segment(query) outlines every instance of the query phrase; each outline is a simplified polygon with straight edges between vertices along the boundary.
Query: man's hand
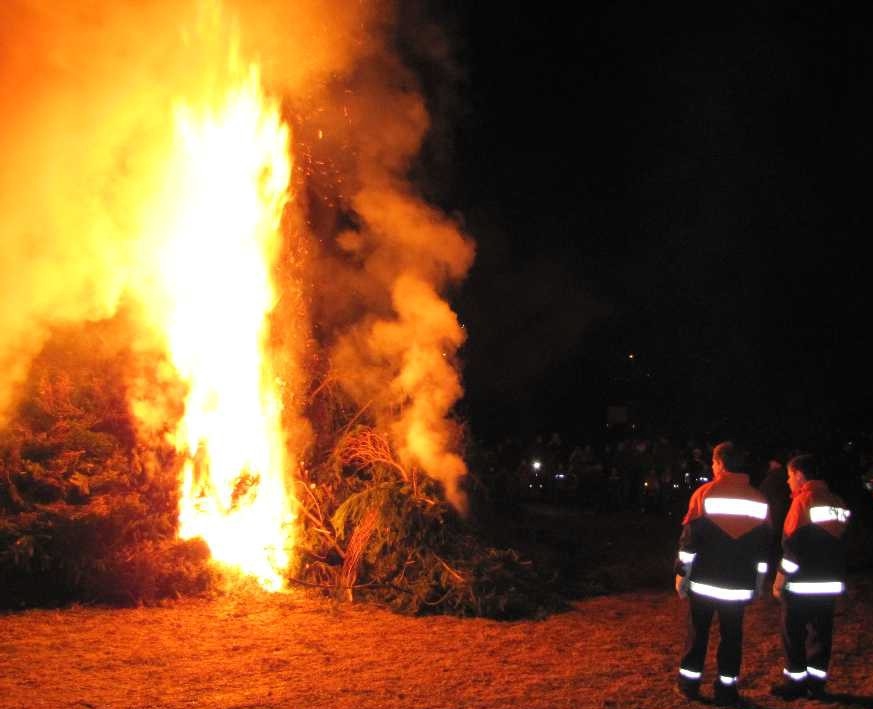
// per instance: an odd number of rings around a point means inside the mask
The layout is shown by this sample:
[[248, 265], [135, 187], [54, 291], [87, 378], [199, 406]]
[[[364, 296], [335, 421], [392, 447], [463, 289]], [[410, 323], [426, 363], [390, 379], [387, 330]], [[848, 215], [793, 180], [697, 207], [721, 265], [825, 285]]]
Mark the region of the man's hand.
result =
[[764, 585], [766, 577], [766, 574], [758, 573], [756, 577], [755, 589], [754, 598], [756, 599], [762, 597], [764, 592]]
[[781, 598], [784, 590], [785, 584], [785, 575], [781, 572], [777, 572], [772, 589], [772, 595], [777, 599]]
[[688, 588], [689, 584], [688, 577], [684, 576], [676, 575], [675, 580], [675, 589], [680, 599], [685, 599], [688, 595]]

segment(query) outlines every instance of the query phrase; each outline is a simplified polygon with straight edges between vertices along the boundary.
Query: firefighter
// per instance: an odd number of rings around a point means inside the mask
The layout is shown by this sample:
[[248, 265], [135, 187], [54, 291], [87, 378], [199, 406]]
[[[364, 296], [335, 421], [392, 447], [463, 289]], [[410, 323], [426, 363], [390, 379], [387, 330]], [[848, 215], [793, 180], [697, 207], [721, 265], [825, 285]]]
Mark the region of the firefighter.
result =
[[789, 700], [808, 695], [816, 699], [824, 698], [832, 645], [833, 621], [836, 598], [845, 591], [846, 544], [845, 535], [850, 513], [842, 499], [831, 492], [822, 478], [812, 455], [801, 455], [790, 459], [788, 466], [788, 482], [792, 495], [792, 503], [785, 520], [782, 538], [782, 559], [773, 586], [773, 595], [782, 600], [782, 635], [785, 658], [782, 682], [771, 689], [772, 694]]
[[690, 699], [698, 699], [712, 618], [717, 613], [719, 618], [720, 641], [717, 654], [718, 676], [714, 683], [715, 703], [720, 706], [731, 706], [739, 703], [738, 684], [742, 651], [742, 626], [745, 607], [754, 598], [760, 596], [767, 570], [767, 558], [771, 531], [768, 506], [765, 496], [750, 484], [748, 475], [744, 472], [744, 456], [734, 444], [728, 441], [715, 446], [712, 457], [714, 480], [699, 487], [692, 496], [683, 523], [676, 566], [676, 589], [679, 597], [689, 599], [688, 632], [685, 651], [680, 664], [676, 691]]

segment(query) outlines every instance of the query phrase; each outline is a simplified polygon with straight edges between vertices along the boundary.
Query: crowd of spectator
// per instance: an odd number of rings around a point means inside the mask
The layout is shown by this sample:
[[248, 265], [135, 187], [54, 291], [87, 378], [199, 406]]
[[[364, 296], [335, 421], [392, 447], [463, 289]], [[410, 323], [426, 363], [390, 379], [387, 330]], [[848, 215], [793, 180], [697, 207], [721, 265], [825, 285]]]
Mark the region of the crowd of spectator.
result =
[[[696, 437], [681, 437], [665, 435], [640, 435], [632, 430], [605, 440], [570, 442], [557, 433], [544, 434], [525, 444], [509, 438], [494, 447], [481, 451], [475, 468], [494, 503], [507, 508], [530, 501], [540, 501], [552, 504], [575, 505], [587, 512], [636, 511], [643, 514], [682, 515], [694, 489], [712, 478], [711, 461], [713, 448], [719, 441]], [[761, 486], [768, 477], [778, 482], [784, 474], [784, 466], [793, 454], [812, 451], [820, 455], [829, 470], [834, 489], [850, 498], [866, 492], [869, 501], [873, 498], [873, 435], [851, 435], [823, 446], [824, 450], [761, 446], [748, 448], [748, 472], [754, 485]]]

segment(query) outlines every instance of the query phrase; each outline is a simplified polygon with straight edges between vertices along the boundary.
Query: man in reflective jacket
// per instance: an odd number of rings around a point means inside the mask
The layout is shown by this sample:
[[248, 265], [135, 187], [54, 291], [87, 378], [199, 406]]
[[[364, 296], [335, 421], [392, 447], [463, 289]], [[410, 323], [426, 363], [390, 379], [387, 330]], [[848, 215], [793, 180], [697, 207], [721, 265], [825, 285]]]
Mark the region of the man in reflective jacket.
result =
[[831, 652], [835, 598], [845, 590], [845, 534], [850, 513], [842, 499], [829, 491], [812, 455], [800, 455], [788, 462], [788, 483], [792, 493], [792, 503], [785, 520], [782, 541], [783, 555], [773, 586], [773, 595], [782, 600], [782, 634], [785, 658], [783, 683], [773, 686], [772, 693], [789, 700], [808, 694], [814, 698], [824, 698]]
[[723, 442], [714, 448], [712, 460], [714, 480], [697, 489], [691, 499], [683, 524], [676, 567], [676, 590], [681, 598], [689, 598], [689, 618], [686, 648], [680, 664], [677, 688], [683, 696], [694, 699], [698, 697], [713, 614], [719, 615], [720, 641], [717, 656], [719, 678], [714, 681], [715, 703], [721, 706], [735, 705], [740, 700], [737, 689], [742, 653], [742, 625], [745, 606], [754, 598], [760, 595], [767, 570], [768, 549], [771, 533], [768, 505], [765, 496], [750, 484], [748, 475], [743, 472], [745, 456], [730, 442]]

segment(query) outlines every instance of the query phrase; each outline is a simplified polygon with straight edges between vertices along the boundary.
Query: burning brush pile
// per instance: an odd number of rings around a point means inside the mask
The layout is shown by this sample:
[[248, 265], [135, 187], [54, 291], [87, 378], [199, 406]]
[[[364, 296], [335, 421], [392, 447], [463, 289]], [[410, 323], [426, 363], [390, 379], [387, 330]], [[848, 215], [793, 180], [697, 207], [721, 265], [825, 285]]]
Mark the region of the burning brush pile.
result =
[[[512, 552], [483, 547], [466, 522], [464, 439], [450, 412], [462, 393], [457, 357], [466, 335], [445, 297], [471, 267], [475, 249], [452, 220], [425, 202], [407, 179], [430, 124], [415, 78], [391, 48], [410, 29], [394, 18], [389, 2], [270, 2], [92, 3], [10, 0], [0, 8], [0, 98], [2, 121], [0, 308], [0, 561], [3, 606], [77, 599], [133, 603], [207, 590], [232, 574], [272, 592], [303, 585], [342, 597], [366, 597], [405, 610], [505, 616], [528, 614], [553, 602], [547, 584]], [[443, 40], [417, 59], [438, 63]]]
[[124, 604], [148, 602], [181, 594], [201, 593], [213, 587], [217, 578], [209, 563], [209, 548], [200, 540], [178, 540], [178, 457], [172, 446], [157, 439], [146, 445], [137, 441], [123, 383], [132, 356], [111, 343], [117, 323], [110, 321], [55, 333], [34, 362], [15, 414], [0, 434], [0, 568], [0, 606], [5, 607], [87, 600]]

